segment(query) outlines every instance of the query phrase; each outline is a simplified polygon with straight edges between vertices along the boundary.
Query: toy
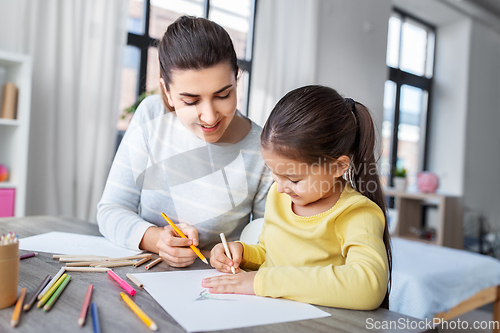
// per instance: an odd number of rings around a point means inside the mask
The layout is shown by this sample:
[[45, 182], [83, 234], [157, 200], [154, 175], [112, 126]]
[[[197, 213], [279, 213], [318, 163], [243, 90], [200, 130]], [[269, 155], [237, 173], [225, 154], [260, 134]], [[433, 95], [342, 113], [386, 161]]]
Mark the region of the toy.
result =
[[8, 178], [8, 171], [6, 166], [2, 164], [0, 164], [0, 182], [3, 182], [7, 180]]
[[426, 171], [418, 173], [417, 178], [417, 186], [421, 193], [435, 193], [437, 189], [439, 186], [439, 182], [438, 177], [437, 175], [433, 173], [428, 171]]

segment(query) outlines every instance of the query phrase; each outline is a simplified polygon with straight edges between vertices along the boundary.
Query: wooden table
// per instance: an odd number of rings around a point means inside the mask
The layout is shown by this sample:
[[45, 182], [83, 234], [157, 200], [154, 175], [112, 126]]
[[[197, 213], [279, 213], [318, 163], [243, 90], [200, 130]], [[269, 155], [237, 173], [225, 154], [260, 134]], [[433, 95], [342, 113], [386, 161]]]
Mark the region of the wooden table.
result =
[[[10, 328], [10, 320], [15, 306], [0, 310], [0, 332], [93, 332], [90, 312], [84, 327], [78, 328], [77, 321], [88, 285], [92, 283], [94, 287], [92, 301], [97, 303], [102, 332], [151, 332], [131, 311], [119, 296], [121, 288], [104, 273], [93, 273], [71, 272], [72, 280], [49, 313], [35, 307], [28, 312], [22, 312], [20, 324], [15, 328]], [[278, 324], [236, 329], [230, 332], [381, 332], [385, 330], [374, 328], [375, 323], [379, 326], [387, 322], [410, 323], [414, 329], [398, 329], [398, 332], [435, 332], [425, 328], [423, 321], [383, 309], [372, 311], [359, 311], [325, 307], [318, 307], [331, 314], [331, 317]], [[91, 235], [100, 235], [97, 225], [72, 218], [43, 216], [20, 218], [0, 218], [0, 234], [15, 230], [21, 238], [53, 231], [68, 232]], [[19, 292], [22, 287], [27, 287], [27, 299], [33, 293], [47, 274], [55, 275], [62, 266], [61, 262], [52, 259], [52, 253], [39, 253], [38, 256], [22, 260], [20, 264], [19, 283]], [[137, 293], [134, 297], [135, 302], [157, 323], [160, 332], [185, 332], [156, 302], [146, 291], [137, 288]], [[145, 272], [144, 266], [136, 268], [130, 267], [118, 267], [113, 269], [123, 278], [126, 273], [136, 273]], [[151, 269], [152, 272], [178, 270], [163, 262]], [[197, 269], [208, 268], [198, 259], [195, 264], [185, 269]], [[21, 250], [21, 254], [28, 252]], [[197, 319], [193, 314], [193, 320]]]

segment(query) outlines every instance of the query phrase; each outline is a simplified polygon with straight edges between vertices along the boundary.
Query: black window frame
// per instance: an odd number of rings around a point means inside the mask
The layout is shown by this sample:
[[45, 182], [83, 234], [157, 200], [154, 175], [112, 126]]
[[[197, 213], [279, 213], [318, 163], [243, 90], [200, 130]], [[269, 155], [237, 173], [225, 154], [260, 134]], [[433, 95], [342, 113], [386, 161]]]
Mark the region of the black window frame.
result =
[[[399, 68], [394, 68], [388, 65], [388, 80], [394, 82], [396, 87], [394, 106], [394, 113], [393, 117], [389, 156], [390, 172], [388, 181], [390, 186], [394, 186], [393, 181], [395, 174], [397, 163], [398, 141], [398, 133], [400, 122], [400, 114], [401, 86], [406, 85], [421, 89], [427, 92], [427, 109], [421, 111], [426, 113], [421, 116], [426, 119], [421, 124], [421, 131], [424, 133], [422, 141], [420, 143], [419, 169], [426, 170], [428, 165], [428, 157], [427, 144], [429, 136], [430, 120], [432, 100], [432, 90], [434, 82], [436, 46], [437, 35], [435, 26], [407, 12], [396, 7], [393, 7], [393, 13], [397, 14], [401, 20], [399, 40], [399, 58], [401, 56], [402, 27], [407, 18], [424, 26], [434, 34], [434, 53], [432, 59], [432, 75], [428, 77], [424, 74], [420, 76], [404, 71]], [[400, 67], [400, 61], [398, 61], [398, 67]]]
[[[159, 40], [149, 36], [149, 26], [151, 7], [151, 0], [144, 0], [144, 19], [142, 23], [143, 34], [139, 34], [128, 32], [127, 42], [127, 46], [137, 47], [140, 51], [140, 57], [138, 81], [136, 85], [136, 98], [146, 91], [147, 70], [148, 52], [149, 47], [157, 47]], [[247, 48], [246, 57], [250, 59], [238, 59], [238, 65], [241, 71], [248, 73], [248, 84], [246, 88], [246, 98], [242, 107], [245, 110], [239, 110], [247, 116], [250, 97], [250, 89], [252, 74], [253, 51], [255, 27], [255, 16], [257, 5], [257, 0], [251, 0], [250, 25], [247, 37]], [[208, 19], [210, 11], [210, 0], [204, 0], [203, 7], [203, 17]]]

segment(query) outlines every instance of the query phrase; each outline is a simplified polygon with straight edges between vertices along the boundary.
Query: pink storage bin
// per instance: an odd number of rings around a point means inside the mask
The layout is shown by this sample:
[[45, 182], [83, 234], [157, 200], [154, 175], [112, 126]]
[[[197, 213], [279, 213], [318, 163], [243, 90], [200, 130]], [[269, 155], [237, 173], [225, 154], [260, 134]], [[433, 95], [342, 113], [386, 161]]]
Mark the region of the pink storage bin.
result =
[[15, 199], [15, 189], [6, 188], [2, 188], [1, 190], [0, 188], [0, 217], [13, 217], [14, 215]]

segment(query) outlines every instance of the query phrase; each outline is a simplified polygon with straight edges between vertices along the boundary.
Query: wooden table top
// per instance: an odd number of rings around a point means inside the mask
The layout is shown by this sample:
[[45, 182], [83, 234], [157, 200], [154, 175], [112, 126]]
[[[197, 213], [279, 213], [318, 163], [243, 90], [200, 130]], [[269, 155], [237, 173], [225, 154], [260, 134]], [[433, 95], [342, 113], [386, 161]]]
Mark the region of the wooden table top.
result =
[[[45, 312], [35, 306], [28, 312], [22, 312], [19, 325], [15, 328], [11, 328], [10, 321], [15, 306], [0, 310], [0, 332], [93, 332], [91, 316], [89, 312], [85, 325], [80, 329], [77, 322], [88, 285], [94, 284], [92, 300], [98, 304], [101, 332], [150, 332], [141, 320], [128, 308], [119, 295], [122, 289], [104, 273], [71, 272], [72, 278], [65, 291], [49, 312]], [[331, 314], [331, 317], [230, 330], [233, 332], [349, 332], [383, 332], [385, 329], [375, 329], [386, 323], [411, 323], [407, 329], [400, 329], [399, 325], [397, 332], [435, 332], [425, 329], [424, 321], [383, 309], [372, 311], [359, 311], [325, 307], [317, 307]], [[35, 216], [22, 218], [0, 218], [0, 234], [15, 230], [21, 238], [53, 231], [67, 232], [100, 236], [97, 225], [73, 218], [48, 216]], [[52, 259], [52, 253], [39, 252], [38, 256], [22, 260], [20, 266], [18, 290], [26, 286], [28, 300], [47, 274], [55, 275], [63, 265], [57, 260]], [[138, 291], [133, 300], [158, 324], [158, 332], [185, 332], [183, 328], [176, 323], [145, 290], [134, 288]], [[130, 266], [112, 268], [125, 279], [125, 273], [145, 273], [144, 265], [136, 268]], [[162, 262], [149, 271], [153, 272], [178, 270]], [[198, 260], [187, 269], [201, 269], [208, 267]], [[29, 252], [21, 250], [21, 254]]]

